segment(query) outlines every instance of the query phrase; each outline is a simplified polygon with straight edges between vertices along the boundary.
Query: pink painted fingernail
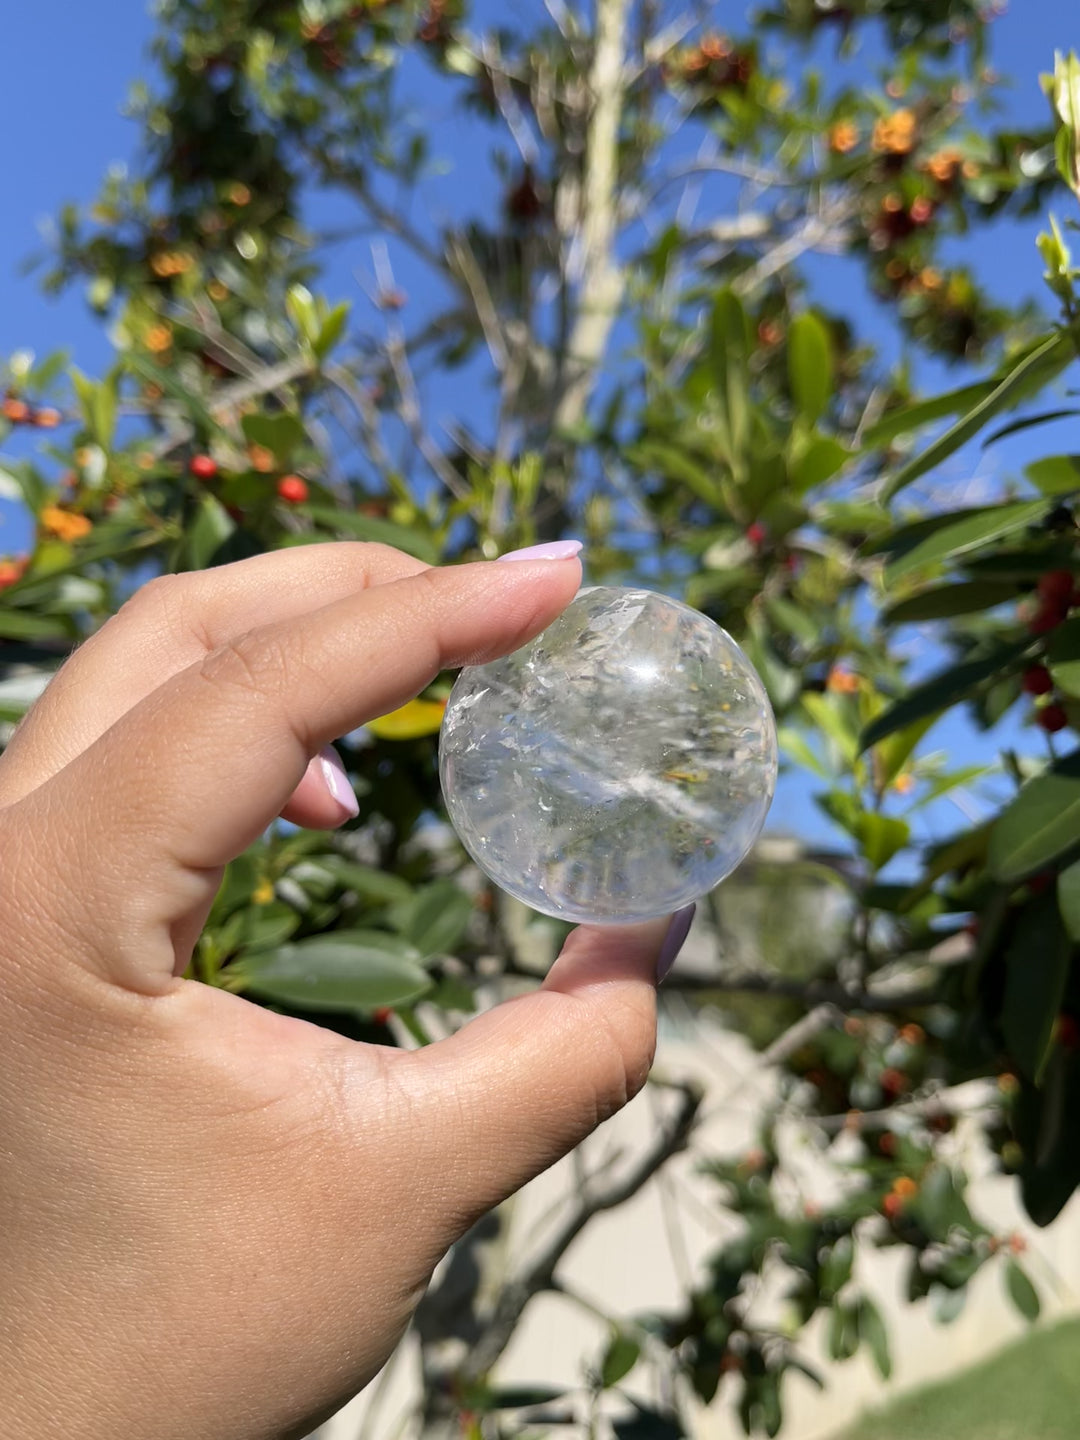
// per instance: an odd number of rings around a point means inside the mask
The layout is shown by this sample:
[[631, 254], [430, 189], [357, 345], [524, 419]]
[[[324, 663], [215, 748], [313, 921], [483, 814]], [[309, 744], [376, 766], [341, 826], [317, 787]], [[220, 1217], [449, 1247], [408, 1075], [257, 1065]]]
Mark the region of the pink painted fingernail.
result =
[[332, 798], [346, 813], [346, 818], [355, 818], [359, 812], [359, 805], [341, 760], [333, 747], [326, 747], [319, 755], [320, 768], [327, 788]]
[[499, 561], [538, 560], [560, 560], [572, 558], [578, 555], [583, 548], [583, 542], [574, 539], [545, 543], [513, 551], [498, 557]]

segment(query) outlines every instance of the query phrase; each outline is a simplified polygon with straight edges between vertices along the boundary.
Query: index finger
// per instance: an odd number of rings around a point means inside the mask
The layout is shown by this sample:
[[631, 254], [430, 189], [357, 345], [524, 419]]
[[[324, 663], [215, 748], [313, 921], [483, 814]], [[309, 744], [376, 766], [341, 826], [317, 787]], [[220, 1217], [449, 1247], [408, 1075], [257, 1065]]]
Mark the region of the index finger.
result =
[[165, 575], [147, 583], [65, 663], [9, 743], [0, 766], [0, 805], [14, 803], [70, 763], [124, 714], [165, 682], [235, 636], [258, 626], [297, 617], [364, 589], [421, 572], [427, 565], [386, 545], [356, 542], [328, 542], [264, 554], [202, 572]]
[[[81, 871], [81, 888], [127, 958], [122, 964], [124, 982], [141, 989], [160, 990], [171, 970], [171, 941], [213, 897], [221, 867], [252, 844], [280, 811], [313, 756], [331, 740], [404, 703], [444, 669], [484, 661], [513, 650], [546, 627], [574, 597], [582, 575], [576, 559], [473, 564], [425, 571], [342, 599], [309, 614], [255, 629], [234, 638], [163, 685], [125, 715], [73, 763], [22, 803], [44, 806], [44, 812], [94, 815], [95, 854], [85, 855], [76, 830], [57, 840], [73, 854], [56, 857]], [[22, 805], [7, 813], [18, 824]], [[133, 966], [151, 967], [154, 974], [133, 972]], [[100, 866], [100, 874], [87, 875], [88, 864]], [[148, 943], [148, 926], [159, 943]]]

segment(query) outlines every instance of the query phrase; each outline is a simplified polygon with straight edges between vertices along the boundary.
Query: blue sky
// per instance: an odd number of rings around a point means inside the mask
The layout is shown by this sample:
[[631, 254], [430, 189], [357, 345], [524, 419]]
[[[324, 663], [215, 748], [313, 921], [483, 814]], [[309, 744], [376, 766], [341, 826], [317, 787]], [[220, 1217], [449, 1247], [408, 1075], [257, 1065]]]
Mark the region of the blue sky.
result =
[[[92, 198], [108, 165], [129, 158], [137, 138], [136, 127], [119, 113], [130, 81], [147, 71], [144, 55], [153, 24], [140, 0], [39, 0], [7, 8], [0, 60], [0, 90], [5, 118], [4, 179], [0, 229], [0, 355], [25, 346], [43, 354], [63, 345], [88, 372], [99, 369], [109, 356], [108, 339], [75, 290], [56, 300], [42, 297], [35, 279], [20, 272], [23, 260], [41, 247], [41, 225], [67, 201]], [[1012, 83], [1006, 98], [1008, 117], [1019, 125], [1045, 122], [1048, 108], [1038, 86], [1038, 74], [1051, 67], [1054, 49], [1080, 46], [1080, 14], [1059, 0], [1014, 0], [1013, 9], [995, 23], [992, 62]], [[1009, 301], [1040, 292], [1039, 269], [1032, 244], [1039, 220], [998, 226], [979, 246], [977, 268], [992, 290]], [[993, 461], [1000, 474], [1025, 462], [1034, 443], [1040, 453], [1080, 448], [1057, 426], [1034, 439], [1030, 435], [999, 448]], [[850, 306], [851, 268], [839, 262], [820, 262], [813, 272], [823, 300]], [[805, 785], [784, 781], [774, 812], [774, 824], [806, 828], [809, 818]], [[356, 282], [357, 255], [339, 254], [327, 288], [332, 295], [355, 295], [361, 316], [366, 312]], [[467, 196], [480, 168], [467, 163], [449, 172], [437, 185]], [[950, 722], [940, 730], [940, 742], [968, 753], [973, 740], [961, 722]], [[20, 543], [19, 527], [9, 514], [0, 516], [0, 554]], [[539, 0], [499, 5], [502, 23], [540, 11]], [[435, 118], [453, 157], [454, 118], [446, 113]], [[964, 463], [985, 465], [974, 455]]]

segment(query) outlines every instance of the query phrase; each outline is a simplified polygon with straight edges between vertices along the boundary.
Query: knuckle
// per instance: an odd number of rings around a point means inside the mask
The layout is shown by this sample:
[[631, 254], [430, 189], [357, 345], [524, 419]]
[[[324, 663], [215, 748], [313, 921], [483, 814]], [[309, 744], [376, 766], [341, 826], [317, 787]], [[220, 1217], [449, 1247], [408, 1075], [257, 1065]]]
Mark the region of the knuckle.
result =
[[198, 665], [200, 677], [212, 686], [222, 689], [237, 689], [261, 695], [271, 695], [280, 691], [286, 667], [281, 645], [277, 638], [264, 632], [249, 631], [231, 637], [211, 650]]

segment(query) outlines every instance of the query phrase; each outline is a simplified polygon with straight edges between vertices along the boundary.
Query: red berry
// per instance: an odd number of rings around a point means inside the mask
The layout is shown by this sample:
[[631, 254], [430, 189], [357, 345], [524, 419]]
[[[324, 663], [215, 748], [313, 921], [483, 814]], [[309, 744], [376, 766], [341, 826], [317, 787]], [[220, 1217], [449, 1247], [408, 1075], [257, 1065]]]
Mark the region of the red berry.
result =
[[1069, 602], [1073, 594], [1074, 578], [1070, 571], [1059, 569], [1042, 574], [1038, 583], [1037, 592], [1044, 604], [1044, 608], [1059, 608]]
[[934, 212], [933, 202], [928, 197], [919, 197], [912, 203], [909, 213], [911, 220], [918, 225], [926, 224], [931, 219]]
[[1055, 1037], [1059, 1045], [1068, 1052], [1075, 1052], [1080, 1046], [1080, 1024], [1075, 1017], [1067, 1013], [1060, 1013], [1057, 1019], [1055, 1027]]
[[759, 547], [763, 545], [767, 538], [767, 529], [761, 522], [754, 522], [747, 528], [746, 537], [754, 547]]
[[372, 1011], [372, 1019], [375, 1024], [380, 1025], [385, 1025], [394, 1013], [392, 1008], [388, 1007], [379, 1007]]
[[886, 1217], [891, 1220], [895, 1220], [900, 1214], [904, 1207], [904, 1199], [900, 1194], [890, 1193], [884, 1197], [881, 1208]]
[[192, 458], [189, 465], [189, 471], [194, 478], [206, 482], [213, 480], [218, 474], [218, 465], [209, 455], [199, 454]]
[[1069, 722], [1067, 713], [1062, 705], [1055, 703], [1040, 709], [1035, 716], [1036, 724], [1046, 732], [1051, 734], [1059, 732], [1067, 726]]
[[1022, 688], [1025, 693], [1035, 696], [1041, 696], [1049, 693], [1053, 688], [1053, 679], [1048, 669], [1042, 665], [1035, 665], [1025, 671], [1022, 680]]
[[1067, 604], [1059, 602], [1045, 602], [1028, 623], [1029, 632], [1034, 635], [1041, 635], [1049, 633], [1063, 623], [1067, 614]]
[[891, 1097], [902, 1093], [908, 1089], [910, 1083], [907, 1076], [901, 1071], [894, 1067], [889, 1067], [882, 1072], [879, 1080], [882, 1090]]
[[307, 500], [309, 493], [309, 488], [306, 482], [300, 477], [296, 475], [287, 475], [280, 480], [277, 487], [277, 493], [282, 500], [290, 504], [300, 504]]

